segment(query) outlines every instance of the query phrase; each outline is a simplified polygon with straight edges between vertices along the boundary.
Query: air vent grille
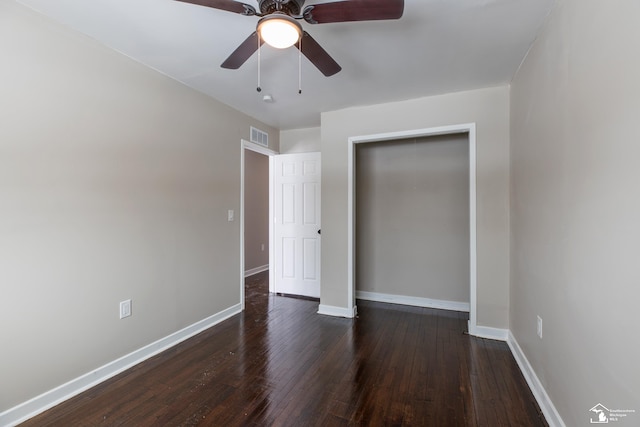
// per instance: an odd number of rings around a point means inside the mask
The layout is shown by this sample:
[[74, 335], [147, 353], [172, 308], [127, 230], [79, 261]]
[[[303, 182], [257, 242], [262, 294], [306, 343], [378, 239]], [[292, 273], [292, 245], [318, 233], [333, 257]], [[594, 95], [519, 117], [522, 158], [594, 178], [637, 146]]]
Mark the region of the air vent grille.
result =
[[251, 126], [250, 131], [250, 141], [257, 144], [267, 147], [269, 146], [268, 141], [268, 133], [265, 132]]

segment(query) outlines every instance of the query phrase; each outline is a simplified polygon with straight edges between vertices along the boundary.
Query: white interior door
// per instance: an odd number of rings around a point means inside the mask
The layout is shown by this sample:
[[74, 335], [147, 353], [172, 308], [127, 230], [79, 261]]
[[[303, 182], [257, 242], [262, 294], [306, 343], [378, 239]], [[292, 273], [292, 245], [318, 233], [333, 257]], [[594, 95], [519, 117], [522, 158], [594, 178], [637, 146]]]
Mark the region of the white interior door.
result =
[[320, 218], [321, 196], [321, 153], [302, 153], [296, 154], [276, 155], [274, 161], [274, 202], [275, 206], [274, 225], [275, 251], [275, 292], [316, 297], [320, 297], [320, 237], [321, 223]]

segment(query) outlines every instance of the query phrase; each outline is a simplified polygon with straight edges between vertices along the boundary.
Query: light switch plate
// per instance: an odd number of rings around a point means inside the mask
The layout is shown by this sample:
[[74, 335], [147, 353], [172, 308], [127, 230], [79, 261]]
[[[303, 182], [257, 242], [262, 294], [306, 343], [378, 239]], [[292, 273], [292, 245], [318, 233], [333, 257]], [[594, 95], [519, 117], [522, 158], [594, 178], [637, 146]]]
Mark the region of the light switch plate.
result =
[[543, 325], [542, 321], [542, 318], [539, 316], [537, 316], [537, 334], [541, 340], [543, 335], [542, 330]]
[[131, 307], [131, 299], [130, 299], [120, 302], [120, 319], [122, 319], [131, 316], [132, 312]]

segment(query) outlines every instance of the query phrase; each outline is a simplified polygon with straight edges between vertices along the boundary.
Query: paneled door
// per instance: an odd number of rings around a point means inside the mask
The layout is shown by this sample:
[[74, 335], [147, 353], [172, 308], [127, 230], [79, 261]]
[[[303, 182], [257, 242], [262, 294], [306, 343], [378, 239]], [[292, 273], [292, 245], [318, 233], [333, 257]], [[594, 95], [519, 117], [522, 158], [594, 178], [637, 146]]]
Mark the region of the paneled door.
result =
[[274, 202], [275, 274], [275, 292], [280, 293], [316, 297], [320, 297], [320, 261], [321, 227], [320, 215], [321, 201], [321, 153], [302, 153], [296, 154], [276, 155], [274, 161]]

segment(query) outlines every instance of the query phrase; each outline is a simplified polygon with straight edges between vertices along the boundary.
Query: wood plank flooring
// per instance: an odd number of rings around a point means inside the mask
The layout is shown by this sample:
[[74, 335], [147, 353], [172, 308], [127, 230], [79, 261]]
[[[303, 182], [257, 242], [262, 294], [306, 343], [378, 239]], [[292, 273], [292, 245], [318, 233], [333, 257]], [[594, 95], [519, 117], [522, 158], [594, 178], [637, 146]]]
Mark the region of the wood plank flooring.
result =
[[425, 426], [543, 426], [547, 425], [506, 344], [465, 335], [467, 315], [463, 313], [362, 301], [358, 301], [359, 316], [355, 319], [333, 318], [316, 314], [318, 301], [268, 294], [268, 271], [248, 278], [246, 287], [246, 311], [25, 422], [23, 426]]

